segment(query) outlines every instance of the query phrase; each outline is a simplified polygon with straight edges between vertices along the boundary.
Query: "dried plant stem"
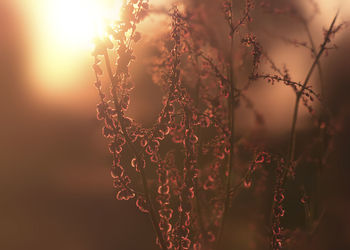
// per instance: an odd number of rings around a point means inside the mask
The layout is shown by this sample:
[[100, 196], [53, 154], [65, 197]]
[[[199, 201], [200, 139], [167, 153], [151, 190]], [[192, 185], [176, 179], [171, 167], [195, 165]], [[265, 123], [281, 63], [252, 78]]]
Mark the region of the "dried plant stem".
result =
[[[314, 41], [312, 37], [310, 29], [308, 24], [306, 20], [303, 20], [303, 24], [309, 41], [311, 46], [312, 53], [315, 58], [317, 57], [316, 48]], [[321, 89], [321, 93], [322, 99], [324, 99], [325, 89], [323, 75], [323, 73], [320, 62], [318, 60], [317, 65], [317, 67], [319, 75], [320, 85]]]
[[[196, 206], [198, 219], [199, 229], [200, 227], [200, 232], [203, 236], [205, 233], [205, 228], [203, 220], [200, 198], [199, 178], [197, 177], [194, 182], [194, 187]], [[198, 140], [197, 161], [197, 167], [200, 171], [199, 164], [199, 159], [201, 159], [202, 155], [202, 149], [201, 130], [199, 129], [196, 130], [199, 140]], [[196, 94], [195, 99], [196, 107], [199, 109], [200, 104], [199, 99], [200, 101], [200, 94], [201, 80], [200, 77], [196, 85]], [[198, 65], [198, 57], [196, 57], [196, 65]]]
[[[228, 78], [230, 85], [230, 91], [228, 103], [229, 113], [230, 138], [230, 149], [229, 162], [227, 172], [226, 182], [225, 189], [225, 198], [221, 223], [219, 227], [217, 242], [217, 248], [215, 249], [220, 249], [226, 220], [230, 204], [231, 191], [231, 179], [232, 171], [234, 163], [234, 138], [235, 126], [234, 122], [235, 118], [235, 111], [234, 113], [235, 106], [235, 102], [234, 98], [235, 92], [235, 86], [233, 76], [233, 60], [234, 38], [234, 33], [231, 34], [230, 41], [230, 48], [228, 74]], [[231, 26], [233, 22], [233, 1], [231, 1]]]
[[[168, 249], [162, 235], [158, 222], [156, 213], [152, 202], [150, 193], [149, 188], [147, 184], [147, 179], [143, 168], [141, 166], [140, 171], [144, 192], [145, 198], [149, 208], [149, 213], [152, 223], [152, 224], [157, 236], [162, 249], [164, 250]], [[110, 61], [109, 56], [107, 50], [106, 50], [104, 55], [106, 66], [107, 71], [112, 85], [112, 89], [113, 101], [116, 109], [118, 113], [118, 118], [122, 117], [119, 106], [118, 98], [116, 94], [116, 84], [114, 79]], [[120, 122], [121, 129], [128, 146], [129, 146], [136, 158], [138, 162], [142, 162], [142, 160], [131, 140], [123, 123]]]
[[[290, 163], [294, 160], [295, 150], [296, 130], [297, 116], [298, 118], [299, 103], [302, 96], [303, 92], [307, 86], [307, 85], [316, 66], [319, 65], [319, 61], [322, 55], [326, 49], [326, 46], [329, 41], [331, 35], [336, 21], [339, 13], [339, 11], [338, 11], [335, 16], [325, 36], [324, 41], [322, 44], [320, 49], [316, 56], [312, 65], [309, 70], [307, 75], [302, 86], [302, 89], [296, 94], [296, 98], [293, 115], [291, 130], [289, 147], [287, 157], [289, 165], [292, 164]], [[285, 170], [284, 179], [287, 172], [287, 170]]]
[[[290, 137], [289, 146], [287, 154], [287, 163], [283, 170], [282, 174], [278, 183], [278, 187], [281, 188], [285, 185], [288, 172], [293, 163], [295, 155], [296, 133], [296, 126], [298, 115], [300, 100], [303, 94], [303, 91], [306, 89], [313, 72], [316, 66], [319, 65], [319, 61], [322, 55], [326, 49], [326, 45], [330, 42], [330, 35], [332, 34], [334, 26], [338, 16], [339, 10], [335, 16], [325, 36], [323, 43], [322, 43], [319, 51], [316, 55], [314, 60], [309, 70], [303, 83], [300, 91], [296, 92], [296, 97], [293, 114], [292, 120], [292, 124], [290, 133]], [[273, 223], [273, 216], [274, 210], [277, 205], [277, 202], [274, 197], [271, 209], [271, 228]], [[275, 249], [273, 244], [271, 244], [271, 249]], [[272, 235], [273, 238], [273, 232]]]

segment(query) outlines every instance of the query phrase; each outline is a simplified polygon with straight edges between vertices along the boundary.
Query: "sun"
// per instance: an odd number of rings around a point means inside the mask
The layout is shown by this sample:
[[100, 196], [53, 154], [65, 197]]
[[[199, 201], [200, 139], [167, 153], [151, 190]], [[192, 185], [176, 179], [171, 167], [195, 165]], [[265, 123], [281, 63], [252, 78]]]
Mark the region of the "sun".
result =
[[24, 13], [29, 13], [32, 23], [28, 24], [28, 29], [31, 33], [31, 38], [30, 42], [31, 46], [30, 55], [31, 61], [28, 71], [31, 75], [34, 93], [40, 93], [40, 96], [46, 96], [49, 100], [62, 98], [70, 93], [74, 93], [86, 85], [86, 79], [82, 78], [90, 68], [93, 60], [91, 53], [94, 47], [94, 37], [105, 36], [105, 29], [107, 25], [119, 19], [123, 0], [17, 0]]
[[47, 8], [47, 25], [50, 30], [51, 36], [55, 38], [55, 43], [57, 43], [61, 46], [65, 46], [73, 48], [78, 48], [82, 49], [86, 48], [90, 48], [94, 37], [104, 35], [104, 31], [107, 24], [119, 18], [119, 14], [122, 2], [121, 0], [109, 0], [111, 1], [103, 0], [49, 0]]

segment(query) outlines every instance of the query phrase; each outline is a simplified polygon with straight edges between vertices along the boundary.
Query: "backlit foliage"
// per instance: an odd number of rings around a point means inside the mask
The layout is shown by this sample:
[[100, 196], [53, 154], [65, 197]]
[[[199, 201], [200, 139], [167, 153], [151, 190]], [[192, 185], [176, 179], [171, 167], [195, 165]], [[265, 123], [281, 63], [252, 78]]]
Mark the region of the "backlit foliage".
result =
[[[296, 46], [302, 46], [309, 50], [314, 60], [304, 81], [293, 80], [287, 68], [280, 69], [270, 58], [255, 34], [249, 30], [249, 24], [256, 22], [252, 13], [258, 7], [273, 15], [290, 14], [307, 26], [308, 20], [302, 18], [291, 8], [278, 9], [264, 2], [257, 5], [251, 0], [242, 1], [238, 6], [234, 1], [219, 1], [227, 34], [221, 38], [227, 46], [218, 46], [206, 30], [206, 18], [200, 5], [193, 0], [176, 5], [163, 14], [169, 17], [168, 36], [154, 41], [158, 49], [157, 56], [148, 68], [154, 82], [163, 89], [163, 106], [152, 126], [145, 126], [127, 115], [134, 85], [129, 68], [134, 60], [139, 60], [134, 55], [134, 45], [144, 37], [136, 28], [143, 20], [154, 13], [147, 0], [126, 0], [123, 5], [121, 19], [108, 27], [108, 36], [96, 40], [93, 54], [95, 58], [93, 69], [96, 75], [96, 86], [100, 99], [97, 108], [97, 118], [103, 122], [103, 136], [107, 138], [110, 153], [113, 157], [111, 176], [118, 200], [134, 200], [140, 211], [150, 215], [158, 246], [162, 249], [224, 249], [224, 235], [229, 235], [230, 228], [227, 222], [234, 198], [243, 190], [250, 190], [255, 195], [270, 192], [268, 206], [271, 212], [267, 214], [264, 227], [270, 230], [263, 237], [270, 240], [257, 240], [257, 249], [283, 249], [292, 248], [293, 233], [283, 225], [283, 218], [288, 212], [286, 206], [288, 182], [293, 182], [299, 164], [311, 156], [306, 149], [301, 149], [304, 153], [296, 155], [296, 124], [298, 116], [299, 104], [304, 104], [316, 120], [318, 133], [315, 139], [324, 145], [323, 151], [315, 157], [320, 169], [328, 160], [322, 156], [329, 150], [328, 144], [332, 129], [330, 121], [331, 116], [325, 109], [315, 114], [314, 101], [322, 102], [322, 97], [309, 83], [312, 72], [320, 70], [320, 60], [324, 52], [334, 47], [331, 41], [335, 34], [341, 27], [336, 24], [337, 14], [325, 33], [323, 42], [320, 47], [314, 47], [312, 39], [307, 43], [292, 42]], [[247, 94], [251, 86], [261, 79], [271, 84], [283, 84], [294, 91], [296, 100], [286, 153], [269, 150], [270, 145], [260, 145], [236, 133], [237, 109], [244, 105], [255, 117], [257, 126], [264, 125], [264, 119]], [[109, 78], [109, 86], [104, 86], [100, 78], [103, 74]], [[308, 191], [304, 189], [303, 204], [310, 202]], [[236, 67], [239, 58], [246, 68], [240, 72]], [[271, 67], [271, 72], [267, 73], [260, 69], [262, 64]], [[319, 218], [308, 218], [311, 224]], [[270, 180], [271, 190], [266, 188]]]

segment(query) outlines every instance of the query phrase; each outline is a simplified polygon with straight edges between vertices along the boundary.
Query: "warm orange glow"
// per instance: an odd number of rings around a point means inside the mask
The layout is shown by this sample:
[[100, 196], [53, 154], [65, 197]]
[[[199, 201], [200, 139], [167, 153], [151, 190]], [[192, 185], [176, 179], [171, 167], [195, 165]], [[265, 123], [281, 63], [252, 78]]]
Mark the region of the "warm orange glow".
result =
[[47, 6], [47, 11], [46, 16], [48, 29], [51, 29], [51, 35], [56, 38], [56, 42], [64, 46], [72, 46], [78, 48], [90, 48], [93, 37], [103, 35], [105, 25], [113, 20], [118, 19], [121, 1], [115, 1], [114, 6], [108, 5], [108, 1], [94, 0], [49, 0]]
[[33, 54], [32, 69], [29, 69], [35, 78], [35, 92], [39, 91], [49, 98], [66, 96], [75, 91], [84, 84], [88, 84], [83, 79], [84, 75], [89, 73], [92, 58], [90, 53], [93, 48], [93, 41], [94, 37], [104, 35], [106, 25], [118, 19], [123, 0], [25, 0], [20, 4], [26, 8], [26, 12], [31, 14], [33, 22], [32, 28], [33, 38]]
[[[31, 63], [28, 69], [33, 78], [33, 92], [43, 98], [47, 98], [50, 100], [65, 101], [69, 95], [75, 95], [79, 89], [83, 89], [88, 82], [87, 75], [92, 74], [90, 68], [93, 59], [90, 53], [94, 47], [92, 42], [94, 37], [103, 35], [105, 25], [110, 22], [119, 18], [120, 10], [123, 0], [13, 0], [22, 11], [22, 13], [29, 16], [28, 30], [30, 30], [30, 36], [32, 40], [31, 57]], [[315, 18], [312, 24], [315, 28], [326, 27], [338, 7], [341, 6], [341, 13], [340, 17], [344, 19], [350, 15], [350, 1], [346, 0], [319, 0], [318, 2], [321, 12]], [[151, 4], [156, 6], [163, 5], [170, 9], [170, 4], [174, 0], [150, 0]], [[149, 34], [154, 32], [154, 24], [143, 26]], [[291, 60], [279, 56], [283, 62]], [[295, 74], [305, 74], [302, 69]], [[305, 3], [305, 8], [311, 8], [310, 4]], [[322, 40], [322, 35], [318, 37]]]

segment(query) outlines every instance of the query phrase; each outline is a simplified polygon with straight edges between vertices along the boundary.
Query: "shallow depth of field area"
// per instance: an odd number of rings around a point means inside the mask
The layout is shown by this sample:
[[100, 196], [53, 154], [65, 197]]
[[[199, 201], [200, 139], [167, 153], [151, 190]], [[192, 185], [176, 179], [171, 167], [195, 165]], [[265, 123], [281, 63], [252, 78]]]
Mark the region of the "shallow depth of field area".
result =
[[74, 250], [150, 249], [239, 250], [350, 249], [349, 182], [348, 156], [350, 136], [349, 123], [350, 105], [348, 96], [350, 79], [348, 61], [350, 54], [350, 2], [325, 0], [266, 0], [68, 0], [5, 0], [0, 3], [0, 96], [1, 222], [0, 249], [9, 250], [29, 249]]

